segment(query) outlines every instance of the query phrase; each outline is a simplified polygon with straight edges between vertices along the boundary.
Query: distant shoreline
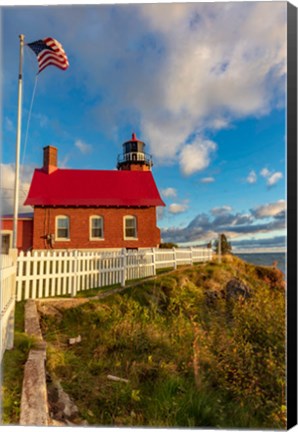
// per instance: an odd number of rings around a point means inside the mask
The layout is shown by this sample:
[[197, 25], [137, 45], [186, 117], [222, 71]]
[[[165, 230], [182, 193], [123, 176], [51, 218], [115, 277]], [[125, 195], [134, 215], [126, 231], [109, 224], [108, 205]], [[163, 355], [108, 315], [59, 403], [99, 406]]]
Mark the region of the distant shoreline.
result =
[[275, 261], [279, 269], [286, 275], [286, 256], [285, 252], [247, 252], [249, 253], [244, 252], [240, 253], [241, 252], [234, 252], [234, 255], [239, 257], [241, 259], [255, 265], [259, 265], [272, 266]]
[[268, 250], [270, 251], [239, 251], [241, 252], [235, 251], [232, 253], [235, 255], [239, 255], [256, 254], [279, 254], [286, 255], [286, 252], [280, 251], [272, 251]]

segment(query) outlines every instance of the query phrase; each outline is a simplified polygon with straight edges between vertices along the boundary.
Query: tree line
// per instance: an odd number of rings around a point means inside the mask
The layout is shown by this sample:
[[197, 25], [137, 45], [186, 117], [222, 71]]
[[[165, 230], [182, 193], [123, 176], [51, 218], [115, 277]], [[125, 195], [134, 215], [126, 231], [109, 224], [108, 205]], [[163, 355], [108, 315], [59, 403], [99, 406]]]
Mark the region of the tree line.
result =
[[[232, 247], [225, 234], [220, 234], [220, 251], [222, 255], [231, 254], [232, 252]], [[213, 242], [211, 241], [207, 244], [207, 248], [213, 249], [218, 255], [219, 251], [219, 239], [218, 239]], [[172, 242], [165, 242], [160, 244], [160, 248], [165, 249], [169, 249], [176, 248], [180, 247], [178, 245]]]

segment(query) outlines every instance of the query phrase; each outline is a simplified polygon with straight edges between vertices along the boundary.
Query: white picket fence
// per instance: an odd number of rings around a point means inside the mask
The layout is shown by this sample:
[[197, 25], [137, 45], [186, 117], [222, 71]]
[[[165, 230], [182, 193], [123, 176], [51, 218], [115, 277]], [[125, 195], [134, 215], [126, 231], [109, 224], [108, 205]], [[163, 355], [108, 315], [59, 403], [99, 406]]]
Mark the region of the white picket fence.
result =
[[17, 259], [18, 264], [16, 282], [17, 301], [25, 300], [31, 298], [40, 298], [63, 295], [70, 295], [74, 296], [80, 291], [117, 284], [124, 286], [126, 281], [157, 275], [155, 270], [165, 268], [175, 268], [179, 265], [190, 264], [212, 260], [213, 251], [207, 248], [180, 248], [178, 249], [153, 249], [134, 251], [123, 250], [110, 252], [94, 251], [87, 252], [81, 251], [36, 251], [25, 254], [21, 252]]
[[0, 254], [0, 279], [1, 283], [0, 292], [1, 309], [0, 324], [0, 362], [2, 361], [3, 355], [6, 349], [10, 349], [13, 347], [14, 321], [14, 314], [16, 294], [16, 284], [17, 254], [17, 250], [11, 249], [8, 255], [4, 254]]

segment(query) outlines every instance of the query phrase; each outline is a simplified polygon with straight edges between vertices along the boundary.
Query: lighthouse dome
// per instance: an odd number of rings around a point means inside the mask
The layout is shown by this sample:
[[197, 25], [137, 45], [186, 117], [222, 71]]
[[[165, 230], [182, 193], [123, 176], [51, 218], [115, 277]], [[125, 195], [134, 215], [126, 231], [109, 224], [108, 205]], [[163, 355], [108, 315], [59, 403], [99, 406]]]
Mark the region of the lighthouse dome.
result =
[[137, 138], [134, 132], [131, 139], [123, 143], [123, 154], [118, 156], [118, 161], [117, 168], [120, 170], [139, 170], [146, 171], [151, 170], [152, 164], [153, 166], [152, 160], [152, 156], [145, 153], [144, 149], [146, 144], [142, 141]]

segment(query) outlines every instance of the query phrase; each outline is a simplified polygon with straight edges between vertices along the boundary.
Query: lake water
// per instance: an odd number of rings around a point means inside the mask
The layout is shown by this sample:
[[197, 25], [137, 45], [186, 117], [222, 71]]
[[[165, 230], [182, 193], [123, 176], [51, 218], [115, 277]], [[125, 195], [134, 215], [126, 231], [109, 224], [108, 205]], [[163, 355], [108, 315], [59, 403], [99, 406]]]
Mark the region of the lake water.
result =
[[236, 255], [243, 260], [253, 264], [260, 265], [271, 266], [275, 260], [277, 263], [277, 267], [285, 274], [286, 253], [250, 253], [246, 254], [244, 253], [240, 253], [238, 254], [234, 254]]

